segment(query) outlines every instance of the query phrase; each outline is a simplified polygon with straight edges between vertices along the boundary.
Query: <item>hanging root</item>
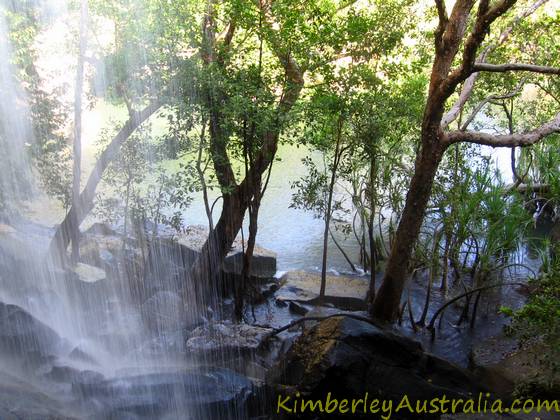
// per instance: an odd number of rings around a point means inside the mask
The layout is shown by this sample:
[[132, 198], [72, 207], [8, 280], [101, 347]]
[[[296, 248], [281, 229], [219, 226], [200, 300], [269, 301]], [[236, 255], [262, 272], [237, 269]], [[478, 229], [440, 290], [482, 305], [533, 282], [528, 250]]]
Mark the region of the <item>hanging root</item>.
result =
[[304, 317], [294, 321], [282, 327], [273, 329], [265, 338], [265, 340], [275, 336], [293, 327], [306, 322], [307, 321], [321, 321], [332, 318], [339, 317], [345, 317], [365, 322], [378, 328], [383, 329], [386, 327], [381, 324], [369, 318], [362, 316], [351, 314], [334, 314], [332, 315], [324, 316], [320, 316]]

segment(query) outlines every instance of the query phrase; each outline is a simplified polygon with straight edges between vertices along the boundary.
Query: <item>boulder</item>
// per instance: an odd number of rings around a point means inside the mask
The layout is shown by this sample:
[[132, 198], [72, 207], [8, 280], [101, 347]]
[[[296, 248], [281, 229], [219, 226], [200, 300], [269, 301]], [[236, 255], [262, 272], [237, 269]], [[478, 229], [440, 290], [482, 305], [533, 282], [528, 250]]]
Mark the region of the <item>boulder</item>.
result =
[[107, 277], [105, 271], [97, 267], [83, 263], [77, 263], [75, 266], [58, 277], [64, 279], [64, 286], [75, 307], [85, 310], [93, 310], [99, 307], [102, 302], [106, 301], [108, 294], [111, 289], [110, 282]]
[[117, 234], [115, 230], [108, 224], [107, 223], [95, 222], [83, 233], [92, 235], [111, 236], [116, 236]]
[[87, 264], [96, 266], [105, 270], [110, 271], [117, 269], [117, 259], [120, 255], [122, 251], [122, 238], [116, 235], [104, 235], [100, 233], [91, 233], [89, 230], [81, 236], [80, 245], [80, 257], [81, 261]]
[[4, 357], [24, 363], [31, 368], [51, 362], [59, 352], [63, 345], [61, 339], [55, 331], [35, 318], [20, 307], [15, 305], [0, 302], [0, 351]]
[[156, 293], [144, 302], [141, 307], [142, 318], [150, 331], [159, 333], [162, 332], [179, 330], [185, 322], [185, 312], [183, 303], [180, 297], [175, 293], [168, 291], [162, 291]]
[[72, 384], [70, 383], [82, 383], [86, 380], [93, 381], [101, 381], [105, 378], [102, 374], [89, 370], [81, 370], [68, 366], [53, 366], [49, 372], [43, 375], [44, 377], [55, 382]]
[[289, 309], [291, 313], [302, 316], [306, 315], [309, 311], [306, 307], [294, 301], [290, 301], [289, 304]]
[[[357, 311], [366, 309], [365, 299], [368, 291], [369, 283], [368, 278], [364, 277], [337, 275], [327, 275], [326, 282], [326, 295], [322, 303], [329, 303], [341, 309]], [[296, 301], [302, 303], [316, 304], [318, 301], [321, 279], [320, 273], [313, 273], [302, 271], [293, 271], [285, 274], [280, 281], [281, 286], [275, 295], [277, 301]]]
[[99, 364], [96, 359], [78, 346], [79, 347], [74, 347], [68, 355], [68, 359], [72, 361], [80, 362], [85, 363], [92, 365], [99, 365]]
[[551, 350], [542, 343], [534, 342], [521, 346], [515, 338], [499, 335], [478, 343], [472, 350], [469, 356], [469, 367], [478, 379], [492, 389], [494, 393], [508, 399], [514, 392], [517, 386], [521, 386], [526, 392], [535, 397], [545, 399], [557, 399], [560, 394], [560, 373], [548, 369], [543, 363], [543, 355], [551, 355]]
[[263, 341], [272, 329], [244, 324], [236, 324], [223, 322], [201, 326], [192, 331], [186, 341], [186, 347], [190, 354], [202, 356], [209, 354], [213, 354], [222, 356], [229, 353], [236, 355], [243, 354], [251, 355], [259, 350], [263, 344]]
[[[270, 370], [268, 380], [286, 394], [287, 390], [299, 393], [307, 398], [324, 400], [328, 392], [339, 398], [363, 398], [367, 391], [370, 398], [390, 399], [399, 403], [405, 393], [411, 402], [415, 401], [440, 397], [444, 394], [449, 398], [466, 398], [470, 393], [475, 394], [485, 391], [468, 372], [430, 354], [424, 352], [420, 344], [410, 339], [366, 322], [344, 317], [337, 317], [324, 320], [304, 332], [280, 361]], [[365, 417], [371, 418], [371, 414], [367, 413]], [[400, 418], [394, 413], [394, 418]]]
[[65, 406], [61, 402], [57, 401], [38, 390], [32, 385], [0, 371], [0, 418], [3, 420], [69, 420], [77, 418], [66, 412]]
[[[194, 225], [186, 228], [184, 232], [174, 234], [171, 239], [182, 249], [182, 255], [186, 256], [186, 260], [194, 261], [200, 252], [208, 236], [208, 231], [206, 227]], [[276, 253], [256, 245], [255, 247], [251, 264], [251, 271], [250, 275], [257, 278], [268, 279], [272, 278], [276, 272]], [[241, 239], [236, 239], [224, 262], [223, 269], [225, 273], [240, 275], [243, 265], [243, 247]]]
[[78, 280], [84, 283], [88, 284], [92, 284], [100, 282], [106, 279], [106, 275], [105, 271], [97, 267], [82, 263], [77, 263], [73, 271], [78, 275]]
[[143, 374], [121, 378], [98, 381], [88, 381], [73, 384], [73, 391], [83, 399], [86, 408], [95, 413], [94, 419], [103, 419], [144, 418], [185, 418], [187, 412], [190, 418], [220, 418], [227, 419], [248, 418], [247, 402], [252, 392], [252, 384], [250, 380], [228, 369], [211, 369], [160, 373]]

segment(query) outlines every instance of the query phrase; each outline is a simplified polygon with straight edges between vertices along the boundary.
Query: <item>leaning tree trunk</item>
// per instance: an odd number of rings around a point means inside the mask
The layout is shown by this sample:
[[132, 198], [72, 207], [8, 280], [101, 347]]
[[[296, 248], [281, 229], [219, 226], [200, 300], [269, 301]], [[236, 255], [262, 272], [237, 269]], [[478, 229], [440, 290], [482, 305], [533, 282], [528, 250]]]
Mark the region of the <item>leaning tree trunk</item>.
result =
[[398, 226], [382, 283], [378, 291], [373, 304], [370, 308], [370, 313], [376, 318], [387, 321], [393, 321], [397, 319], [402, 294], [408, 275], [408, 265], [412, 251], [420, 231], [426, 209], [431, 193], [433, 182], [444, 151], [437, 134], [433, 134], [425, 141], [416, 162], [414, 174], [412, 178], [402, 216]]
[[94, 205], [94, 200], [97, 187], [101, 180], [104, 172], [108, 166], [115, 158], [119, 152], [121, 146], [135, 130], [163, 105], [158, 101], [154, 101], [141, 111], [133, 113], [129, 119], [100, 155], [88, 179], [88, 180], [77, 201], [73, 203], [69, 211], [63, 221], [57, 229], [53, 238], [50, 243], [49, 252], [51, 256], [55, 256], [64, 255], [71, 239], [71, 234], [75, 229], [79, 229], [79, 226], [92, 209]]
[[251, 198], [254, 192], [246, 179], [234, 191], [224, 197], [222, 211], [219, 219], [202, 248], [201, 252], [192, 265], [187, 275], [183, 298], [189, 315], [192, 319], [196, 319], [200, 314], [201, 308], [217, 307], [218, 287], [217, 276], [224, 260], [242, 226], [243, 220]]

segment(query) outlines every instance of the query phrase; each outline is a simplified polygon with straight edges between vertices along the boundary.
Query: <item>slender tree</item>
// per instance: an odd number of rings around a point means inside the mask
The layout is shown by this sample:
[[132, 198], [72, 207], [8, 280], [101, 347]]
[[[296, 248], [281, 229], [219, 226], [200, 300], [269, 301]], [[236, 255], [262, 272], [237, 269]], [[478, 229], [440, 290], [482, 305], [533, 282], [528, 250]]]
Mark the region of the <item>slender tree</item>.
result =
[[[82, 102], [84, 78], [84, 64], [87, 45], [88, 11], [88, 0], [81, 0], [80, 11], [79, 50], [78, 61], [76, 73], [74, 105], [73, 155], [73, 171], [72, 194], [72, 202], [78, 204], [80, 192], [82, 149]], [[74, 229], [71, 233], [72, 241], [72, 249], [71, 258], [74, 264], [79, 260], [79, 243], [80, 237], [79, 224], [76, 218], [78, 212], [74, 212], [73, 215], [76, 220], [72, 223]]]

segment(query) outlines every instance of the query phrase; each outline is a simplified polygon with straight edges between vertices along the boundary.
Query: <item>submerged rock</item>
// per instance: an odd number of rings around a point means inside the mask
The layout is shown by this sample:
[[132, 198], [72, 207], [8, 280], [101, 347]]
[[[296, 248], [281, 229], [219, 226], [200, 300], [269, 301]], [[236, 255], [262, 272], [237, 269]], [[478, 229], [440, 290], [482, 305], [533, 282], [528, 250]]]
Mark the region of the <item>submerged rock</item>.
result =
[[370, 398], [390, 399], [399, 402], [405, 393], [411, 401], [429, 399], [442, 396], [464, 398], [470, 393], [475, 394], [483, 390], [468, 372], [455, 366], [444, 360], [424, 352], [420, 344], [410, 339], [355, 319], [341, 317], [324, 320], [304, 332], [287, 353], [269, 373], [269, 381], [285, 389], [297, 391], [311, 399], [324, 399], [328, 392], [339, 398], [362, 398], [368, 391]]

